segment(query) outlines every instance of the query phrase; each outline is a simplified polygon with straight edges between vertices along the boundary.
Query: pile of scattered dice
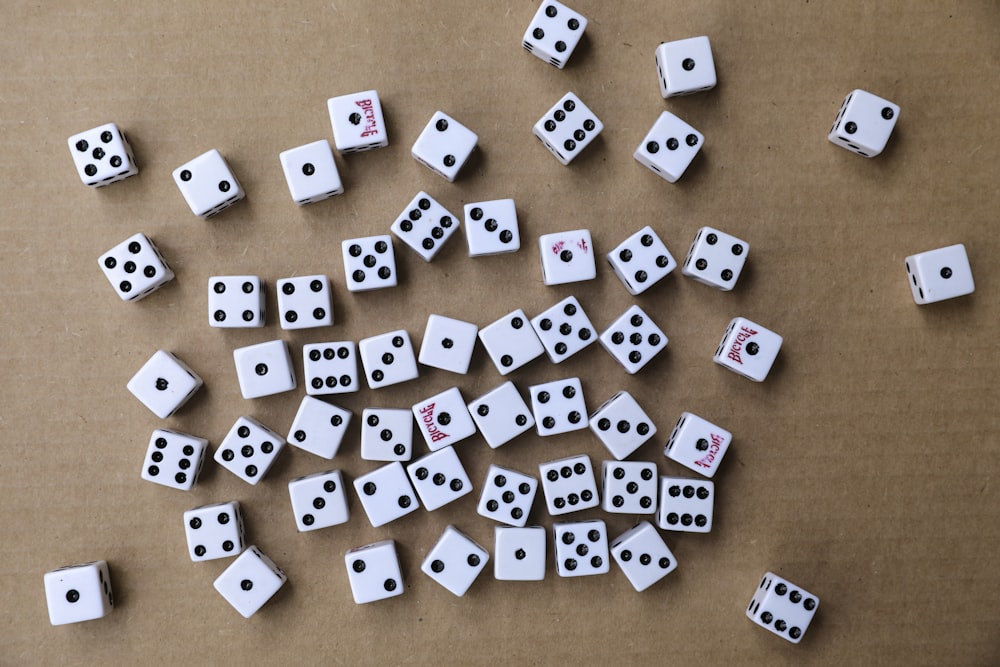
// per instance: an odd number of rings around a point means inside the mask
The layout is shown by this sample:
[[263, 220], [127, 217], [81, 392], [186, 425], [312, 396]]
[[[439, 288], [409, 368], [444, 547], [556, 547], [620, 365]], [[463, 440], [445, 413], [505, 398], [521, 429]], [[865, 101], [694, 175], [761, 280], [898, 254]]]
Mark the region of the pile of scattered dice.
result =
[[[372, 526], [378, 527], [420, 508], [434, 510], [473, 491], [454, 444], [479, 432], [493, 449], [534, 428], [541, 437], [590, 428], [615, 459], [603, 462], [601, 493], [588, 455], [541, 463], [539, 473], [547, 509], [552, 517], [600, 506], [606, 512], [653, 516], [662, 531], [711, 531], [715, 474], [733, 438], [730, 432], [692, 413], [681, 414], [663, 454], [710, 480], [658, 476], [655, 462], [624, 461], [657, 430], [633, 396], [619, 391], [589, 416], [578, 377], [529, 387], [530, 407], [510, 380], [467, 404], [457, 386], [406, 409], [366, 408], [362, 414], [360, 457], [389, 463], [354, 480], [354, 489]], [[480, 329], [476, 324], [430, 314], [418, 355], [405, 329], [361, 339], [303, 346], [306, 394], [289, 430], [288, 443], [328, 460], [336, 456], [353, 414], [313, 396], [359, 391], [358, 360], [371, 390], [418, 378], [418, 363], [465, 375], [478, 339], [502, 376], [545, 354], [556, 364], [597, 341], [630, 373], [636, 373], [667, 345], [667, 337], [642, 309], [633, 304], [599, 336], [577, 298], [570, 296], [532, 319], [519, 309]], [[246, 618], [255, 613], [285, 582], [284, 572], [254, 546], [245, 546], [240, 504], [234, 501], [195, 508], [183, 514], [191, 559], [196, 561], [238, 556], [214, 583], [217, 590]], [[608, 573], [610, 554], [637, 591], [645, 590], [677, 567], [675, 557], [648, 520], [609, 541], [604, 520], [554, 524], [556, 571], [563, 578]], [[494, 576], [501, 580], [540, 580], [546, 575], [546, 529], [526, 526], [539, 481], [529, 474], [490, 465], [476, 511], [504, 525], [495, 527]], [[107, 563], [99, 561], [48, 572], [44, 582], [53, 625], [102, 617], [113, 605]], [[900, 113], [897, 105], [858, 89], [845, 98], [828, 140], [869, 158], [881, 153]], [[122, 300], [139, 300], [175, 277], [151, 240], [138, 233], [102, 255], [99, 263]], [[818, 606], [818, 598], [770, 572], [765, 574], [746, 612], [753, 621], [792, 642], [799, 642]], [[211, 150], [172, 172], [176, 183], [195, 216], [210, 217], [242, 199], [245, 193], [219, 151]], [[126, 137], [112, 122], [68, 139], [82, 181], [97, 188], [139, 173]], [[194, 371], [173, 355], [160, 349], [132, 378], [127, 389], [163, 419], [181, 407], [203, 383]], [[159, 428], [152, 435], [141, 475], [146, 480], [186, 491], [195, 484], [208, 448], [207, 439]], [[251, 417], [240, 417], [215, 451], [216, 462], [253, 486], [264, 477], [287, 440]], [[669, 182], [678, 181], [701, 147], [705, 137], [681, 119], [664, 110], [633, 155], [636, 160]], [[709, 40], [704, 36], [661, 44], [654, 55], [663, 98], [711, 89], [717, 82]], [[749, 253], [747, 242], [707, 226], [698, 232], [681, 268], [682, 274], [721, 290], [734, 288]], [[574, 93], [567, 93], [534, 125], [534, 133], [562, 164], [568, 164], [602, 131], [603, 123]], [[974, 291], [964, 246], [955, 245], [905, 259], [916, 303], [929, 303]], [[343, 474], [333, 470], [291, 480], [288, 487], [298, 530], [311, 531], [347, 522], [349, 514]], [[292, 200], [303, 206], [344, 192], [329, 142], [322, 140], [280, 153]], [[729, 324], [715, 353], [714, 362], [758, 382], [765, 379], [783, 342], [781, 336], [739, 316]], [[259, 276], [211, 276], [208, 286], [209, 324], [214, 327], [264, 327], [266, 286]], [[376, 90], [328, 100], [336, 148], [346, 154], [389, 144]], [[249, 399], [292, 390], [297, 384], [287, 343], [277, 339], [233, 351], [241, 394]], [[645, 226], [606, 255], [629, 294], [638, 296], [678, 266], [654, 230]], [[491, 558], [489, 552], [450, 525], [422, 563], [421, 570], [458, 597], [464, 595]], [[346, 568], [355, 601], [360, 604], [404, 593], [394, 542], [387, 540], [347, 551]], [[478, 143], [477, 135], [439, 110], [412, 145], [414, 158], [452, 182]], [[555, 0], [544, 0], [524, 36], [524, 48], [562, 69], [583, 34], [588, 20]], [[514, 201], [506, 199], [468, 204], [464, 210], [465, 235], [471, 257], [519, 251], [520, 241]], [[425, 192], [418, 193], [389, 229], [429, 263], [458, 227], [457, 218]], [[276, 281], [280, 327], [297, 329], [332, 325], [331, 284], [324, 274]], [[542, 279], [547, 286], [595, 278], [595, 253], [588, 229], [540, 236]], [[391, 287], [398, 283], [391, 235], [343, 240], [346, 289], [353, 292]], [[414, 422], [431, 452], [412, 462]]]

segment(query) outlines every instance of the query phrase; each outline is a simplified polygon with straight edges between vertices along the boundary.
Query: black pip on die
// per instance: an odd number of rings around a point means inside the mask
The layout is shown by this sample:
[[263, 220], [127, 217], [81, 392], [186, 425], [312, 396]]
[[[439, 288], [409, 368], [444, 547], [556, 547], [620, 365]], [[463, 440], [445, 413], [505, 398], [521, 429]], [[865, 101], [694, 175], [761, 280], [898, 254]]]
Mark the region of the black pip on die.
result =
[[777, 356], [783, 340], [781, 336], [745, 318], [737, 317], [731, 321], [716, 351], [714, 358], [715, 363], [749, 379], [760, 382], [766, 378]]

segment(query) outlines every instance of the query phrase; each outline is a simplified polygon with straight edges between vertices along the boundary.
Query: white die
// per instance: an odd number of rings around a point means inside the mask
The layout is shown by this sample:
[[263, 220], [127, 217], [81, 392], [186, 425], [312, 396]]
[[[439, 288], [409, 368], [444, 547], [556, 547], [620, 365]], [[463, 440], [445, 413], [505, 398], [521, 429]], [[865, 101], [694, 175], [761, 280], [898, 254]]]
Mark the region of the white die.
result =
[[714, 483], [710, 481], [665, 476], [660, 478], [659, 506], [657, 512], [657, 524], [662, 530], [687, 532], [706, 533], [711, 532], [714, 503]]
[[336, 149], [344, 154], [363, 151], [388, 146], [388, 138], [379, 96], [375, 89], [331, 98], [327, 102]]
[[528, 387], [538, 435], [547, 436], [566, 433], [587, 428], [587, 412], [580, 379], [575, 377]]
[[412, 483], [426, 511], [433, 511], [471, 492], [472, 486], [468, 476], [458, 456], [453, 447], [446, 447], [422, 457], [406, 467]]
[[67, 566], [46, 573], [43, 578], [50, 623], [54, 626], [92, 620], [106, 616], [113, 610], [114, 602], [107, 562], [101, 560]]
[[598, 408], [591, 416], [589, 422], [590, 428], [617, 460], [623, 460], [635, 451], [645, 442], [656, 434], [657, 430], [655, 425], [633, 397], [627, 391], [619, 391]]
[[634, 527], [613, 540], [610, 545], [610, 553], [637, 592], [642, 592], [677, 568], [676, 559], [653, 525], [647, 521], [641, 521]]
[[426, 261], [431, 261], [458, 228], [458, 219], [425, 192], [420, 191], [401, 213], [390, 227], [392, 232]]
[[748, 606], [746, 614], [756, 624], [793, 643], [799, 643], [816, 612], [819, 602], [818, 597], [772, 572], [766, 572], [763, 577]]
[[456, 386], [428, 398], [412, 406], [413, 415], [429, 449], [435, 451], [454, 444], [475, 434], [476, 428], [460, 390]]
[[536, 424], [531, 411], [513, 383], [509, 381], [469, 403], [468, 408], [473, 420], [483, 437], [491, 448], [496, 449], [521, 434], [531, 429]]
[[563, 4], [555, 0], [546, 0], [541, 5], [532, 19], [522, 39], [522, 44], [525, 49], [542, 60], [562, 70], [585, 32], [588, 22], [585, 17]]
[[236, 501], [201, 506], [184, 512], [183, 518], [186, 538], [190, 559], [196, 562], [236, 556], [242, 552], [244, 545], [244, 525], [240, 505]]
[[542, 526], [522, 527], [496, 526], [495, 531], [494, 564], [494, 577], [498, 580], [525, 581], [540, 581], [545, 578], [546, 558], [546, 531]]
[[169, 487], [185, 491], [189, 491], [196, 483], [204, 461], [208, 443], [206, 439], [171, 430], [157, 429], [152, 433], [141, 473], [142, 479]]
[[395, 461], [356, 478], [353, 483], [357, 494], [372, 526], [379, 527], [421, 508], [405, 470], [400, 462]]
[[428, 319], [423, 338], [418, 359], [421, 364], [461, 374], [466, 374], [470, 364], [478, 332], [478, 325], [431, 313]]
[[668, 42], [663, 42], [655, 49], [655, 58], [661, 94], [663, 98], [685, 95], [713, 88], [717, 82], [716, 72], [709, 39], [706, 35]]
[[173, 171], [173, 178], [190, 209], [197, 217], [208, 218], [226, 209], [245, 197], [245, 193], [225, 160], [218, 150], [213, 149], [197, 157]]
[[285, 440], [280, 435], [250, 417], [240, 416], [227, 435], [220, 444], [214, 456], [215, 461], [238, 477], [254, 486], [264, 477], [285, 444]]
[[113, 123], [108, 123], [69, 137], [68, 144], [79, 176], [84, 184], [94, 188], [104, 186], [138, 174], [138, 169], [132, 149], [124, 133]]
[[213, 276], [208, 279], [208, 319], [210, 327], [221, 328], [257, 328], [265, 326], [265, 284], [259, 276], [247, 275], [243, 276]]
[[705, 226], [699, 229], [682, 266], [682, 274], [702, 283], [723, 291], [732, 290], [738, 280], [749, 253], [749, 245], [745, 241], [714, 228]]
[[297, 478], [290, 481], [288, 487], [292, 509], [298, 530], [302, 532], [315, 530], [345, 523], [349, 520], [349, 511], [342, 473], [338, 470], [331, 470]]
[[673, 430], [664, 450], [664, 456], [706, 477], [710, 478], [714, 476], [732, 440], [732, 433], [698, 416], [684, 411]]
[[439, 584], [458, 597], [464, 596], [489, 561], [489, 553], [481, 546], [450, 524], [422, 563], [421, 570]]
[[652, 360], [668, 343], [668, 337], [639, 306], [633, 305], [609, 326], [600, 336], [601, 345], [623, 366], [627, 373], [632, 374], [636, 373]]
[[324, 139], [281, 152], [279, 158], [292, 199], [299, 205], [303, 205], [323, 200], [344, 193], [344, 188], [328, 141]]
[[641, 461], [603, 461], [602, 466], [602, 509], [610, 513], [633, 514], [655, 514], [657, 507], [658, 481], [656, 463]]
[[668, 182], [674, 183], [681, 177], [701, 148], [704, 142], [704, 136], [690, 125], [672, 113], [663, 111], [633, 155], [636, 160]]
[[553, 525], [556, 567], [557, 574], [562, 577], [574, 577], [604, 574], [610, 570], [608, 537], [606, 525], [603, 520], [585, 520], [587, 521], [557, 523]]
[[714, 362], [754, 381], [761, 382], [765, 379], [773, 364], [783, 341], [780, 335], [742, 317], [737, 317], [731, 321], [715, 353]]
[[386, 408], [366, 408], [362, 415], [361, 440], [361, 457], [366, 460], [383, 461], [409, 461], [412, 455], [413, 417], [410, 410]]
[[542, 355], [545, 350], [523, 310], [517, 309], [479, 330], [479, 336], [484, 348], [501, 375], [506, 375]]
[[595, 139], [604, 129], [603, 123], [574, 93], [568, 92], [534, 124], [533, 133], [561, 164], [567, 165]]
[[392, 241], [388, 234], [362, 238], [349, 239], [342, 242], [342, 249], [345, 271], [345, 281], [347, 289], [351, 292], [368, 291], [397, 285], [397, 272]]
[[540, 464], [539, 468], [541, 481], [549, 514], [555, 516], [595, 507], [600, 504], [597, 487], [591, 462], [587, 455], [579, 455]]
[[576, 297], [570, 296], [557, 303], [531, 320], [531, 324], [543, 345], [552, 363], [559, 363], [593, 343], [597, 340], [594, 327]]
[[106, 252], [99, 259], [99, 264], [103, 272], [121, 299], [125, 301], [138, 301], [155, 291], [175, 277], [174, 273], [166, 263], [156, 245], [142, 233], [137, 233]]
[[334, 342], [303, 345], [303, 370], [307, 395], [324, 395], [357, 392], [360, 388], [357, 361], [356, 344], [352, 341]]
[[900, 107], [892, 102], [860, 89], [855, 89], [844, 99], [827, 139], [832, 143], [867, 158], [875, 157], [883, 151], [898, 119]]
[[539, 237], [540, 256], [543, 281], [545, 285], [555, 285], [594, 279], [596, 275], [596, 264], [593, 244], [589, 230], [581, 229], [543, 235]]
[[293, 390], [297, 385], [287, 344], [284, 340], [275, 340], [235, 349], [233, 353], [237, 376], [242, 395], [246, 399], [257, 398]]
[[166, 418], [173, 414], [186, 403], [203, 384], [202, 379], [188, 366], [174, 355], [163, 350], [158, 350], [127, 383], [127, 388], [135, 397], [160, 418]]
[[904, 261], [915, 303], [920, 304], [932, 303], [973, 293], [975, 286], [966, 250], [962, 243], [909, 256]]
[[363, 339], [359, 343], [359, 353], [369, 387], [375, 389], [415, 379], [420, 375], [410, 338], [406, 330], [398, 330]]
[[464, 211], [465, 233], [470, 257], [516, 252], [520, 247], [520, 237], [515, 204], [513, 198], [465, 204]]
[[337, 453], [349, 426], [352, 415], [350, 411], [309, 396], [304, 396], [290, 428], [287, 441], [293, 446], [326, 459], [332, 459]]
[[481, 516], [514, 526], [523, 527], [527, 522], [538, 485], [538, 480], [523, 473], [491, 464], [487, 472], [482, 491], [476, 510]]
[[385, 540], [364, 546], [350, 549], [344, 556], [353, 597], [356, 604], [363, 604], [401, 595], [405, 592], [394, 540]]
[[653, 228], [646, 226], [625, 240], [607, 255], [607, 260], [630, 294], [637, 295], [648, 289], [668, 275], [676, 266], [676, 262]]
[[286, 575], [275, 563], [255, 546], [250, 546], [222, 572], [214, 582], [215, 589], [245, 618], [249, 618], [274, 596], [287, 580]]
[[333, 311], [331, 303], [331, 291], [329, 279], [324, 275], [312, 275], [278, 280], [276, 284], [279, 320], [282, 329], [291, 330], [333, 325]]
[[411, 153], [416, 160], [450, 182], [454, 181], [461, 168], [465, 164], [478, 142], [478, 136], [452, 117], [440, 111], [436, 111], [413, 145]]

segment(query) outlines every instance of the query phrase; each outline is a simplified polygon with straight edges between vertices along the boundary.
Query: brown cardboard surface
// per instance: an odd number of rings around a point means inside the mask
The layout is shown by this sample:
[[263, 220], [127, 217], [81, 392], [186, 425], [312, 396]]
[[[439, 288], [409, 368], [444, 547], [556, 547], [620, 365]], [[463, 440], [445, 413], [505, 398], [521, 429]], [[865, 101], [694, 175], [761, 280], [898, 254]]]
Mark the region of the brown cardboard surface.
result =
[[[94, 0], [83, 4], [7, 2], [0, 85], [0, 269], [3, 281], [0, 503], [0, 663], [376, 663], [603, 663], [618, 656], [628, 662], [687, 664], [997, 664], [1000, 660], [1000, 543], [998, 459], [998, 135], [1000, 5], [993, 2], [573, 2], [591, 20], [583, 43], [562, 72], [523, 51], [519, 43], [537, 2], [122, 3]], [[735, 432], [734, 444], [717, 477], [716, 523], [711, 535], [665, 534], [681, 566], [655, 588], [636, 594], [615, 566], [607, 576], [564, 581], [550, 568], [541, 584], [497, 582], [488, 569], [465, 598], [456, 598], [418, 571], [421, 560], [450, 522], [492, 550], [493, 523], [474, 514], [478, 491], [453, 504], [372, 529], [354, 498], [350, 523], [309, 535], [296, 532], [285, 485], [293, 477], [336, 467], [353, 477], [376, 466], [358, 456], [357, 426], [332, 463], [290, 447], [261, 484], [253, 488], [208, 461], [200, 484], [188, 494], [143, 482], [138, 473], [151, 429], [167, 426], [207, 437], [215, 447], [238, 415], [248, 414], [285, 433], [304, 390], [247, 402], [238, 394], [231, 349], [279, 337], [290, 343], [300, 373], [302, 343], [361, 338], [402, 326], [419, 342], [428, 313], [440, 313], [485, 325], [517, 306], [532, 315], [574, 293], [601, 330], [633, 302], [650, 311], [671, 338], [666, 353], [633, 378], [596, 345], [558, 366], [541, 359], [512, 376], [523, 393], [533, 383], [579, 374], [590, 409], [623, 388], [645, 405], [661, 432], [633, 457], [657, 461], [662, 473], [684, 471], [662, 457], [662, 446], [682, 409], [713, 418]], [[639, 298], [631, 298], [603, 261], [593, 282], [544, 287], [534, 248], [541, 233], [587, 226], [601, 254], [646, 223], [655, 226], [675, 256], [683, 257], [697, 227], [712, 223], [751, 242], [748, 268], [734, 293], [720, 293], [675, 274]], [[430, 265], [397, 242], [401, 286], [353, 295], [344, 288], [340, 240], [382, 232], [420, 188], [457, 213], [465, 202], [511, 196], [517, 201], [523, 243], [516, 255], [469, 260], [458, 234]], [[244, 621], [211, 587], [229, 561], [189, 562], [180, 513], [196, 505], [231, 499], [243, 503], [250, 539], [287, 571], [289, 583], [256, 617]], [[325, 99], [370, 87], [381, 93], [390, 137], [388, 149], [337, 158], [347, 193], [302, 209], [291, 203], [277, 157], [280, 151], [331, 135]], [[73, 626], [49, 626], [41, 575], [54, 567], [96, 558], [109, 560], [118, 606], [109, 618]], [[749, 623], [743, 612], [761, 574], [770, 568], [819, 595], [821, 609], [801, 645], [793, 646]], [[98, 255], [138, 230], [154, 237], [178, 278], [139, 304], [120, 303], [95, 263]], [[825, 136], [845, 94], [857, 86], [887, 97], [903, 109], [884, 155], [867, 161], [827, 143]], [[68, 135], [115, 120], [131, 137], [142, 173], [96, 192], [80, 184], [65, 146]], [[224, 153], [248, 193], [247, 200], [208, 222], [193, 218], [170, 178], [172, 169], [212, 147]], [[913, 304], [902, 267], [905, 255], [959, 242], [968, 248], [978, 290], [971, 296], [923, 308]], [[126, 381], [156, 349], [172, 351], [202, 375], [207, 385], [172, 419], [158, 420], [124, 390]], [[673, 110], [705, 134], [705, 148], [678, 185], [669, 185], [635, 163], [630, 154], [662, 109]], [[533, 473], [541, 461], [585, 452], [599, 465], [606, 451], [589, 432], [543, 439], [531, 433], [493, 452], [478, 436], [457, 446], [477, 488], [490, 461]], [[652, 54], [658, 42], [709, 34], [720, 79], [715, 90], [666, 102], [659, 96]], [[568, 168], [558, 164], [531, 136], [531, 125], [568, 89], [578, 94], [607, 125], [603, 135]], [[711, 355], [728, 320], [744, 314], [786, 337], [777, 367], [764, 384], [751, 383], [712, 364]], [[347, 548], [386, 538], [397, 539], [407, 588], [403, 597], [365, 606], [353, 605], [342, 558]], [[226, 331], [205, 324], [208, 275], [259, 273], [271, 287], [266, 329]], [[479, 133], [480, 149], [456, 183], [449, 184], [410, 158], [409, 146], [437, 108]], [[470, 400], [503, 381], [479, 347], [467, 377], [424, 368], [419, 381], [333, 399], [357, 414], [368, 405], [402, 407], [456, 384]], [[322, 272], [334, 280], [335, 327], [283, 332], [274, 319], [274, 280]], [[567, 518], [604, 517], [615, 536], [636, 518], [593, 511]], [[552, 523], [537, 499], [532, 520]]]

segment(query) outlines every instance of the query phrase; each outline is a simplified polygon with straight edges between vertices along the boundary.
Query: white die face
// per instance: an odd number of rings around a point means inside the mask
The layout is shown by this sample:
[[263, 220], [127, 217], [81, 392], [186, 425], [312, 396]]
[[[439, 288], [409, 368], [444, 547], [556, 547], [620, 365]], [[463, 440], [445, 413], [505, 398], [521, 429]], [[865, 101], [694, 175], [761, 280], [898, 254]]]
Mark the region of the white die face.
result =
[[92, 562], [64, 567], [46, 573], [43, 578], [50, 621], [53, 626], [92, 620], [103, 617], [112, 611], [114, 602], [107, 563], [101, 560]]
[[909, 256], [904, 260], [914, 301], [918, 304], [932, 303], [973, 293], [975, 286], [966, 250], [962, 243]]
[[652, 462], [634, 461], [606, 461], [602, 463], [603, 493], [602, 510], [611, 513], [634, 514], [654, 514], [657, 508], [658, 480], [656, 465]]
[[713, 88], [717, 82], [716, 72], [709, 39], [706, 35], [687, 39], [661, 43], [654, 53], [662, 98], [691, 94]]
[[520, 238], [515, 205], [513, 198], [466, 204], [464, 208], [465, 233], [470, 257], [516, 252], [520, 247]]
[[288, 487], [292, 508], [298, 530], [302, 532], [315, 530], [345, 523], [349, 520], [349, 510], [341, 470], [331, 470], [293, 479], [289, 482]]
[[691, 126], [670, 112], [663, 111], [633, 155], [636, 160], [668, 182], [674, 183], [682, 176], [704, 143], [704, 136]]
[[757, 624], [793, 643], [799, 643], [816, 612], [819, 602], [819, 598], [771, 572], [767, 572], [763, 577], [747, 609], [747, 616]]
[[527, 522], [538, 485], [537, 479], [525, 474], [491, 464], [487, 473], [477, 508], [477, 512], [482, 516], [517, 527], [523, 527]]
[[595, 478], [589, 457], [584, 454], [541, 464], [539, 468], [543, 490], [550, 515], [555, 516], [595, 507], [600, 504]]
[[515, 527], [498, 526], [495, 528], [494, 575], [496, 580], [539, 581], [545, 578], [546, 553], [546, 533], [544, 528], [539, 526], [525, 527]]
[[660, 477], [659, 507], [657, 513], [657, 525], [664, 530], [686, 532], [707, 533], [711, 531], [714, 505], [714, 483], [710, 481], [669, 477]]
[[350, 423], [352, 412], [312, 397], [305, 396], [289, 429], [288, 442], [298, 448], [326, 459], [332, 459], [337, 453]]
[[78, 173], [83, 183], [91, 187], [102, 187], [139, 173], [131, 147], [122, 131], [113, 122], [71, 136], [67, 141]]
[[489, 446], [494, 449], [500, 447], [519, 435], [531, 429], [535, 424], [531, 411], [513, 383], [509, 381], [473, 401], [467, 407], [478, 429]]
[[203, 561], [236, 556], [242, 552], [244, 545], [244, 525], [239, 503], [235, 501], [203, 506], [186, 511], [183, 516], [186, 538], [191, 561]]
[[411, 150], [412, 155], [416, 160], [452, 183], [461, 169], [477, 145], [478, 136], [466, 127], [445, 113], [437, 111], [418, 137]]
[[622, 391], [612, 396], [592, 414], [589, 423], [590, 428], [615, 458], [621, 460], [633, 453], [641, 445], [656, 434], [657, 428], [645, 412], [628, 392]]
[[740, 275], [749, 252], [749, 245], [744, 241], [717, 229], [703, 226], [697, 233], [682, 267], [682, 274], [702, 283], [724, 291], [732, 290]]
[[582, 229], [544, 235], [539, 237], [539, 245], [543, 282], [547, 285], [555, 285], [594, 279], [596, 275], [596, 264], [593, 244], [589, 230]]
[[328, 107], [336, 148], [342, 153], [358, 152], [388, 146], [388, 139], [382, 109], [377, 91], [371, 90], [336, 97], [328, 99]]
[[191, 210], [197, 217], [206, 218], [212, 216], [224, 210], [245, 197], [245, 193], [223, 157], [217, 150], [213, 149], [199, 156], [174, 170], [173, 179]]
[[478, 332], [478, 325], [434, 314], [430, 314], [425, 330], [418, 360], [422, 364], [460, 374], [466, 374], [470, 364]]
[[423, 457], [409, 464], [407, 470], [415, 490], [427, 511], [433, 511], [471, 492], [473, 487], [454, 448], [446, 447]]
[[545, 350], [523, 310], [518, 309], [506, 315], [479, 331], [479, 338], [498, 371], [502, 375], [506, 375], [542, 355]]
[[674, 429], [664, 449], [665, 456], [706, 477], [710, 478], [714, 476], [732, 440], [732, 433], [692, 413], [683, 412]]
[[578, 522], [557, 523], [553, 526], [556, 557], [556, 571], [560, 577], [574, 577], [604, 574], [610, 570], [608, 538], [605, 522], [601, 520], [589, 520]]
[[392, 232], [426, 261], [431, 261], [459, 226], [456, 218], [432, 197], [421, 191], [406, 207], [390, 228]]
[[206, 439], [170, 430], [158, 429], [152, 433], [141, 473], [142, 479], [169, 487], [185, 491], [190, 490], [196, 482], [203, 464], [208, 443]]
[[571, 91], [558, 101], [533, 127], [533, 133], [561, 164], [567, 165], [595, 139], [603, 130], [603, 122]]
[[564, 67], [580, 40], [587, 26], [588, 21], [584, 16], [555, 0], [548, 0], [540, 6], [523, 36], [522, 44], [525, 49], [542, 60], [548, 62], [560, 69]]
[[349, 550], [345, 557], [348, 575], [355, 603], [362, 604], [402, 595], [404, 591], [403, 581], [393, 540], [386, 540]]
[[324, 139], [282, 152], [279, 157], [292, 199], [299, 205], [307, 204], [323, 200], [343, 193], [344, 189], [329, 143]]
[[465, 402], [458, 388], [454, 387], [414, 405], [411, 410], [429, 450], [435, 451], [456, 443], [475, 434], [476, 428]]
[[281, 436], [250, 417], [240, 417], [220, 444], [214, 456], [215, 461], [238, 477], [254, 486], [264, 477], [285, 444], [285, 440]]
[[397, 461], [388, 464], [355, 479], [354, 487], [364, 509], [373, 527], [378, 527], [419, 509], [420, 505], [402, 464]]
[[418, 378], [419, 373], [410, 337], [405, 330], [398, 330], [364, 339], [359, 342], [359, 353], [369, 387], [375, 389]]
[[208, 314], [209, 326], [217, 328], [256, 328], [263, 327], [265, 323], [265, 286], [260, 276], [213, 276], [208, 279]]
[[163, 350], [158, 350], [127, 383], [127, 388], [135, 397], [160, 418], [167, 418], [185, 404], [203, 383], [202, 379], [192, 370], [175, 356]]
[[235, 349], [233, 353], [237, 376], [242, 395], [246, 400], [294, 390], [297, 385], [287, 344], [282, 340], [275, 340], [250, 346]]
[[412, 455], [413, 419], [410, 410], [385, 408], [367, 408], [362, 413], [361, 454], [362, 459], [378, 461], [409, 461]]
[[136, 301], [140, 300], [174, 278], [174, 273], [166, 264], [154, 243], [141, 232], [127, 239], [102, 255], [99, 259], [100, 267], [120, 298], [125, 301]]
[[874, 157], [883, 151], [898, 119], [900, 108], [894, 103], [860, 89], [855, 89], [844, 100], [828, 136], [829, 141], [866, 158]]
[[624, 368], [629, 375], [636, 373], [652, 360], [668, 344], [668, 338], [663, 332], [639, 306], [631, 306], [600, 335], [601, 344]]
[[587, 412], [580, 379], [576, 377], [528, 387], [538, 435], [545, 436], [566, 433], [587, 428]]
[[463, 597], [489, 561], [489, 553], [482, 547], [449, 524], [441, 537], [429, 553], [421, 566], [422, 571], [456, 596]]
[[632, 235], [606, 256], [607, 260], [630, 294], [637, 295], [645, 291], [661, 280], [676, 267], [676, 262], [660, 238], [651, 227], [647, 226]]
[[360, 388], [357, 361], [356, 345], [352, 340], [326, 343], [308, 344], [303, 346], [303, 364], [306, 390], [309, 395], [324, 395], [357, 392]]
[[643, 521], [611, 542], [610, 549], [611, 554], [636, 591], [642, 592], [674, 570], [677, 566], [676, 559], [654, 527], [647, 521]]
[[287, 579], [283, 571], [255, 546], [251, 546], [239, 557], [214, 581], [214, 588], [245, 618], [249, 618], [277, 593]]
[[783, 341], [781, 336], [742, 317], [737, 317], [731, 321], [715, 354], [714, 362], [754, 381], [760, 382], [765, 379], [773, 364]]
[[377, 236], [346, 240], [341, 243], [345, 269], [345, 282], [349, 292], [357, 292], [397, 286], [397, 272], [392, 241], [390, 235]]
[[570, 296], [540, 314], [531, 320], [531, 324], [543, 345], [552, 363], [559, 363], [598, 340], [593, 326], [576, 297]]
[[329, 279], [323, 274], [278, 280], [276, 285], [279, 316], [279, 321], [282, 329], [290, 330], [333, 325], [333, 312], [331, 302], [331, 291]]

